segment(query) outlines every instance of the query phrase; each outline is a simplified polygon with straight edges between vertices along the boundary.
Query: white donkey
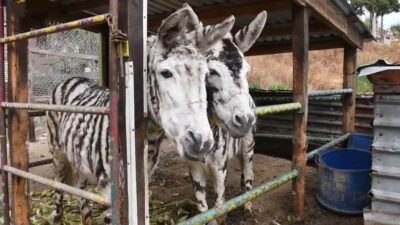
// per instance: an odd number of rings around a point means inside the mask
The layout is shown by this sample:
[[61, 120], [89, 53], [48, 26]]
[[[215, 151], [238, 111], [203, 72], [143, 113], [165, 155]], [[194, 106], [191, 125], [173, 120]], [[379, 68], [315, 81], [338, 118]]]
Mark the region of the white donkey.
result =
[[[181, 41], [190, 38], [185, 32], [187, 18], [190, 13], [190, 9], [184, 7], [171, 15], [161, 24], [154, 43], [148, 52], [148, 87], [150, 95], [148, 104], [153, 106], [150, 112], [151, 116], [164, 130], [167, 136], [177, 144], [179, 155], [201, 160], [210, 151], [213, 145], [213, 137], [207, 116], [207, 108], [205, 78], [208, 71], [207, 62], [202, 52], [210, 47], [225, 36], [233, 26], [233, 18], [211, 29], [192, 43], [186, 44]], [[89, 181], [93, 181], [103, 188], [103, 196], [110, 201], [111, 196], [110, 187], [110, 149], [109, 144], [110, 128], [108, 116], [57, 112], [48, 112], [49, 149], [53, 154], [56, 177], [57, 181], [72, 184], [70, 178], [73, 173], [78, 178], [75, 186], [83, 189]], [[108, 89], [100, 87], [94, 82], [85, 78], [73, 78], [59, 84], [53, 92], [51, 103], [78, 106], [95, 106], [108, 107], [110, 103], [110, 95]], [[56, 208], [53, 214], [53, 224], [62, 224], [63, 208], [63, 192], [57, 191], [55, 197]], [[92, 224], [87, 200], [82, 199], [80, 208], [83, 222], [87, 224]], [[105, 224], [111, 224], [111, 209], [106, 209], [104, 220]]]
[[[206, 155], [202, 160], [187, 158], [189, 160], [190, 170], [198, 210], [201, 212], [208, 210], [208, 206], [206, 200], [206, 173], [211, 174], [213, 181], [213, 188], [217, 195], [215, 206], [221, 205], [224, 201], [225, 186], [227, 174], [227, 165], [230, 158], [237, 156], [241, 162], [242, 168], [242, 175], [241, 186], [244, 191], [248, 191], [252, 189], [253, 174], [252, 162], [254, 151], [254, 142], [253, 133], [255, 130], [255, 116], [252, 109], [254, 106], [253, 100], [249, 94], [247, 76], [250, 66], [245, 60], [243, 53], [245, 52], [254, 44], [264, 27], [266, 22], [267, 13], [263, 11], [247, 26], [238, 31], [235, 36], [228, 34], [208, 51], [207, 50], [206, 55], [210, 72], [206, 79], [209, 114], [216, 123], [212, 123], [215, 142], [213, 150]], [[159, 154], [160, 138], [152, 141], [153, 146], [148, 149], [154, 151], [149, 153], [150, 168], [152, 173], [158, 161]], [[203, 27], [199, 22], [196, 15], [192, 12], [191, 22], [192, 26], [197, 28], [191, 34], [195, 37], [199, 34], [213, 27], [211, 26]], [[251, 202], [246, 205], [247, 210], [251, 210]]]

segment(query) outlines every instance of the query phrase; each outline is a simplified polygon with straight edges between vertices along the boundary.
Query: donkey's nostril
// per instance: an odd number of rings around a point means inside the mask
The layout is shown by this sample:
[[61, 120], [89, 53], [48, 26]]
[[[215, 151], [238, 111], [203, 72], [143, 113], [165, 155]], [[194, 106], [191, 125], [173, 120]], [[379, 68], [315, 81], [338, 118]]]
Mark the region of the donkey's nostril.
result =
[[242, 126], [246, 124], [247, 123], [247, 119], [245, 115], [246, 114], [236, 114], [235, 116], [234, 114], [234, 117], [233, 121], [236, 126]]
[[190, 129], [188, 129], [187, 132], [187, 138], [191, 143], [194, 148], [199, 148], [200, 145], [201, 147], [202, 140], [202, 136], [199, 134], [197, 134]]

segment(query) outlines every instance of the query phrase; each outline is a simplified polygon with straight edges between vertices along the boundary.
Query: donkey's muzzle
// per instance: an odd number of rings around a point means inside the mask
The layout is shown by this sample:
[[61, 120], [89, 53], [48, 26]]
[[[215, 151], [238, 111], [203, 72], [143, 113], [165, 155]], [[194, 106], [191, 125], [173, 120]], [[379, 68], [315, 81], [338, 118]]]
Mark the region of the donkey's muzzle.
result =
[[233, 115], [232, 122], [235, 128], [236, 132], [232, 132], [235, 133], [231, 135], [238, 137], [241, 137], [248, 133], [253, 125], [255, 120], [255, 115], [251, 113], [238, 113]]
[[202, 134], [190, 129], [189, 128], [186, 132], [185, 139], [185, 151], [194, 158], [198, 158], [199, 159], [203, 157], [204, 155], [210, 151], [213, 145], [213, 139], [208, 137], [204, 137]]

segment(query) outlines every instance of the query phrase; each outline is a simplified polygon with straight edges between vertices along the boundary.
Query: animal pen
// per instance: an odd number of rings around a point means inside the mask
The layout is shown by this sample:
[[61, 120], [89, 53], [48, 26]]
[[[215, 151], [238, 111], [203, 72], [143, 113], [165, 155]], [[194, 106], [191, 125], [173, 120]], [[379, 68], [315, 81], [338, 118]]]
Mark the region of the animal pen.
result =
[[[29, 204], [26, 192], [27, 180], [32, 180], [103, 205], [112, 205], [112, 224], [147, 224], [149, 219], [146, 183], [146, 131], [147, 127], [146, 94], [146, 42], [147, 30], [155, 31], [163, 19], [172, 11], [180, 7], [186, 1], [174, 0], [165, 1], [161, 0], [84, 0], [80, 1], [42, 0], [0, 0], [0, 22], [4, 24], [4, 5], [6, 10], [8, 36], [4, 37], [4, 29], [0, 29], [0, 61], [4, 62], [4, 45], [8, 47], [8, 102], [5, 97], [5, 78], [4, 63], [0, 64], [0, 133], [4, 224], [30, 224]], [[292, 51], [293, 61], [293, 103], [256, 107], [255, 112], [259, 116], [268, 114], [293, 111], [293, 132], [292, 167], [288, 173], [269, 181], [247, 193], [230, 200], [218, 208], [211, 209], [184, 222], [181, 224], [204, 224], [272, 190], [289, 181], [293, 182], [294, 197], [293, 202], [294, 211], [299, 221], [304, 221], [305, 178], [306, 162], [321, 151], [344, 141], [355, 128], [355, 110], [356, 60], [357, 48], [362, 49], [364, 41], [373, 39], [368, 30], [358, 18], [346, 1], [338, 0], [239, 0], [227, 1], [200, 0], [202, 1], [188, 1], [203, 22], [209, 23], [232, 14], [236, 16], [238, 27], [248, 22], [250, 17], [262, 10], [268, 10], [268, 22], [258, 41], [249, 52], [249, 55], [272, 54]], [[29, 172], [28, 150], [26, 144], [28, 128], [28, 110], [38, 110], [101, 114], [108, 115], [110, 119], [112, 159], [112, 199], [109, 203], [101, 196], [38, 176]], [[29, 102], [28, 62], [27, 55], [27, 39], [77, 28], [81, 28], [101, 34], [101, 81], [111, 90], [111, 101], [110, 108], [96, 107], [77, 107], [41, 104]], [[309, 95], [314, 96], [341, 95], [343, 105], [342, 128], [342, 136], [327, 143], [307, 154], [307, 124]], [[308, 92], [309, 62], [309, 50], [333, 49], [331, 48], [344, 48], [343, 81], [343, 89]], [[120, 173], [124, 173], [128, 180], [126, 186], [120, 187]], [[56, 25], [46, 27], [49, 21]], [[124, 163], [120, 168], [120, 158]]]

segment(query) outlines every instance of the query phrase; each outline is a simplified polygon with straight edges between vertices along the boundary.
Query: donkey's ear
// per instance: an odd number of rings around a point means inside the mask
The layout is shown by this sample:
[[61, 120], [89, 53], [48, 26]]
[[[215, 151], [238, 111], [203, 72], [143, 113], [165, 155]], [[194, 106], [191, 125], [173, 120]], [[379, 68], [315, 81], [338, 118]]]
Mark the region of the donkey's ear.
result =
[[184, 3], [182, 7], [182, 8], [186, 8], [188, 11], [188, 15], [186, 23], [186, 31], [189, 32], [194, 30], [202, 26], [202, 24], [199, 19], [197, 15], [189, 4], [185, 3]]
[[235, 21], [235, 17], [234, 16], [230, 16], [222, 22], [216, 25], [212, 26], [203, 27], [203, 29], [196, 29], [198, 41], [197, 39], [197, 41], [199, 49], [204, 51], [210, 48], [218, 41], [222, 39], [226, 36], [227, 32], [228, 34], [232, 28]]
[[186, 8], [181, 8], [176, 11], [165, 19], [162, 23], [158, 31], [158, 38], [165, 46], [169, 46], [174, 44], [179, 38], [184, 36], [185, 30], [185, 26], [189, 12], [190, 11]]
[[257, 39], [261, 33], [265, 25], [267, 17], [267, 13], [265, 10], [260, 13], [257, 16], [251, 23], [240, 30], [236, 33], [234, 38], [235, 42], [239, 48], [243, 53], [250, 49]]

